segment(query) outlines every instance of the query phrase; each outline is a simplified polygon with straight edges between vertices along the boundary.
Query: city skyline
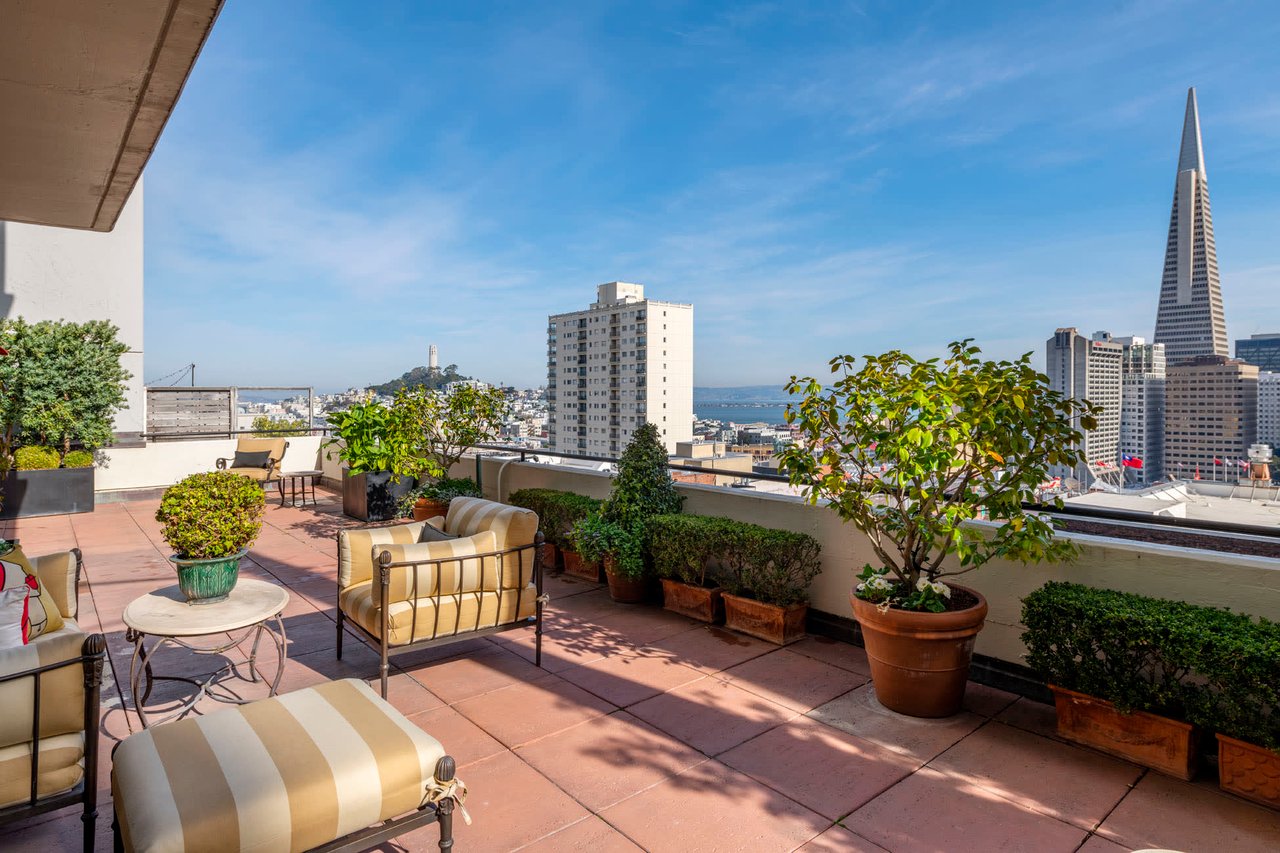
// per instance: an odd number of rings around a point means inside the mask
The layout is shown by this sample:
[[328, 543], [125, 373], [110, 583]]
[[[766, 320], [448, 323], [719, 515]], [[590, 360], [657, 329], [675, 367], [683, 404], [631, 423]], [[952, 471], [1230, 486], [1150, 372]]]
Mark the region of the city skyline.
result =
[[[900, 348], [929, 357], [954, 338], [973, 337], [994, 357], [1040, 349], [1044, 331], [1062, 323], [1151, 334], [1169, 201], [1170, 140], [1179, 130], [1186, 88], [1197, 85], [1206, 144], [1213, 154], [1215, 209], [1231, 339], [1271, 331], [1280, 266], [1270, 230], [1280, 208], [1273, 51], [1280, 15], [1262, 4], [1226, 15], [1202, 8], [1020, 6], [998, 12], [945, 3], [926, 12], [874, 5], [864, 14], [821, 7], [664, 9], [652, 14], [568, 6], [542, 11], [435, 11], [387, 4], [378, 17], [339, 7], [233, 4], [225, 10], [147, 172], [147, 372], [158, 376], [192, 361], [210, 383], [344, 386], [383, 381], [421, 363], [428, 342], [437, 342], [468, 375], [534, 386], [543, 370], [544, 316], [573, 307], [582, 288], [617, 277], [700, 304], [695, 382], [700, 386], [781, 385], [788, 375], [820, 372], [831, 355]], [[289, 338], [268, 361], [253, 358], [259, 340]], [[482, 329], [495, 322], [504, 329], [503, 347], [493, 347]], [[351, 329], [361, 329], [365, 344], [346, 348]], [[255, 310], [226, 315], [241, 300]]]

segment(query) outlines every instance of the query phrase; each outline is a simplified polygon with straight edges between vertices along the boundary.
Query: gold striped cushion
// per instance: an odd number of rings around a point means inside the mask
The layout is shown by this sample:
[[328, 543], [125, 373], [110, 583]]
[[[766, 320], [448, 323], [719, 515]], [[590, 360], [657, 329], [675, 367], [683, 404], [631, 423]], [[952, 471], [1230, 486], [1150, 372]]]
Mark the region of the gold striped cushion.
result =
[[406, 544], [418, 541], [424, 521], [405, 524], [374, 528], [341, 531], [338, 536], [338, 581], [340, 589], [373, 578], [372, 550], [374, 545], [391, 544]]
[[112, 770], [113, 797], [127, 849], [141, 852], [250, 850], [271, 853], [306, 850], [422, 806], [427, 784], [444, 752], [439, 742], [412, 724], [361, 681], [348, 678], [210, 714], [153, 727], [125, 739], [115, 751]]
[[[483, 589], [497, 589], [498, 560], [494, 556], [482, 559], [458, 560], [439, 564], [431, 563], [392, 569], [388, 595], [391, 603], [441, 594], [479, 591]], [[377, 564], [379, 553], [388, 552], [393, 562], [410, 562], [493, 553], [496, 549], [496, 540], [493, 532], [485, 531], [469, 537], [407, 544], [375, 545], [372, 550], [372, 563]], [[373, 581], [375, 592], [380, 591], [380, 583]]]
[[[41, 676], [41, 735], [48, 736], [78, 732], [83, 728], [84, 674], [82, 665], [75, 664], [47, 672]], [[28, 645], [0, 650], [0, 674], [9, 674], [78, 657], [86, 637], [74, 621], [67, 619], [61, 629], [38, 637]], [[0, 748], [28, 742], [31, 734], [34, 686], [34, 679], [25, 678], [0, 684]]]
[[46, 587], [63, 616], [69, 618], [75, 618], [78, 614], [78, 605], [76, 581], [76, 559], [73, 551], [63, 551], [58, 553], [29, 558], [31, 566], [42, 584]]
[[[40, 757], [37, 796], [44, 797], [71, 789], [83, 779], [84, 733], [75, 733], [40, 739]], [[0, 748], [0, 808], [28, 801], [30, 796], [31, 746], [30, 742]]]
[[[536, 615], [536, 588], [530, 586], [520, 590], [511, 590], [465, 593], [393, 603], [389, 609], [388, 640], [390, 645], [400, 645], [512, 623]], [[339, 596], [339, 605], [345, 614], [375, 637], [380, 636], [379, 609], [370, 582], [346, 588]]]
[[504, 570], [503, 589], [519, 589], [532, 581], [534, 550], [533, 545], [538, 529], [538, 516], [530, 510], [473, 497], [459, 497], [451, 500], [444, 530], [454, 535], [465, 537], [481, 531], [492, 531], [496, 536], [497, 550], [522, 549], [506, 559], [516, 564]]

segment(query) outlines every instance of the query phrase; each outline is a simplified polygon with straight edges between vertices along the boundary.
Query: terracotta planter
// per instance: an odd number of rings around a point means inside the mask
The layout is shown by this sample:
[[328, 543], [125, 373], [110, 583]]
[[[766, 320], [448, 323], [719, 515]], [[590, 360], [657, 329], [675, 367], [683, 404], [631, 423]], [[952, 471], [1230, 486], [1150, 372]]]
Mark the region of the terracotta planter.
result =
[[600, 582], [600, 567], [598, 563], [589, 564], [584, 562], [578, 552], [565, 548], [562, 552], [565, 573], [577, 577], [594, 582]]
[[435, 517], [442, 517], [447, 515], [449, 502], [426, 498], [418, 498], [413, 507], [413, 515], [414, 521], [423, 521]]
[[722, 593], [725, 615], [725, 627], [779, 645], [785, 645], [805, 637], [805, 620], [807, 613], [807, 603], [782, 607], [726, 593]]
[[612, 557], [606, 556], [604, 562], [604, 570], [607, 580], [611, 598], [618, 603], [636, 604], [643, 603], [647, 600], [650, 585], [647, 578], [643, 577], [635, 578], [625, 576], [614, 571], [614, 561]]
[[1055, 698], [1058, 734], [1069, 740], [1150, 768], [1182, 780], [1192, 780], [1196, 770], [1198, 734], [1190, 724], [1141, 711], [1123, 715], [1111, 702], [1049, 684]]
[[978, 604], [962, 611], [933, 613], [880, 608], [851, 594], [855, 619], [860, 623], [877, 700], [890, 710], [916, 717], [934, 718], [951, 716], [961, 710], [975, 638], [983, 626], [988, 607], [986, 600], [977, 591], [965, 590], [977, 598]]
[[1275, 809], [1280, 809], [1280, 753], [1218, 733], [1219, 756], [1218, 765], [1220, 789]]
[[724, 606], [721, 588], [709, 588], [684, 583], [676, 580], [663, 578], [662, 583], [664, 609], [711, 624], [718, 624], [724, 620]]
[[551, 572], [557, 571], [559, 567], [558, 550], [555, 545], [549, 542], [544, 542], [541, 557], [541, 565], [544, 571]]

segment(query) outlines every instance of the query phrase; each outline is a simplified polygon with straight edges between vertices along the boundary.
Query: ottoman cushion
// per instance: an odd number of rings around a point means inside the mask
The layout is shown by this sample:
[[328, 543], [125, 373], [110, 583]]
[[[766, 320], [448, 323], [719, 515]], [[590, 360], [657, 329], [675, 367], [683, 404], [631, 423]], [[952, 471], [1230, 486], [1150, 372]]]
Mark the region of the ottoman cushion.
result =
[[360, 680], [347, 679], [147, 729], [122, 741], [113, 756], [112, 785], [116, 810], [127, 849], [153, 852], [219, 850], [302, 851], [421, 807], [426, 799], [426, 788], [444, 751], [439, 742], [416, 727]]

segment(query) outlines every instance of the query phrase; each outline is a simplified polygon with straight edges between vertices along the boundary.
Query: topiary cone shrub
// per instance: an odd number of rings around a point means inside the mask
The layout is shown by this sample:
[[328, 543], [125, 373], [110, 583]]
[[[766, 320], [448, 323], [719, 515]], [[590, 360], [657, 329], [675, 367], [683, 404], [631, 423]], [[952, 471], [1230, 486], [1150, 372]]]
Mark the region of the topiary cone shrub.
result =
[[166, 490], [155, 518], [162, 526], [162, 536], [178, 557], [185, 559], [204, 559], [234, 556], [252, 545], [261, 530], [265, 499], [261, 486], [245, 476], [225, 471], [216, 471], [191, 475]]

